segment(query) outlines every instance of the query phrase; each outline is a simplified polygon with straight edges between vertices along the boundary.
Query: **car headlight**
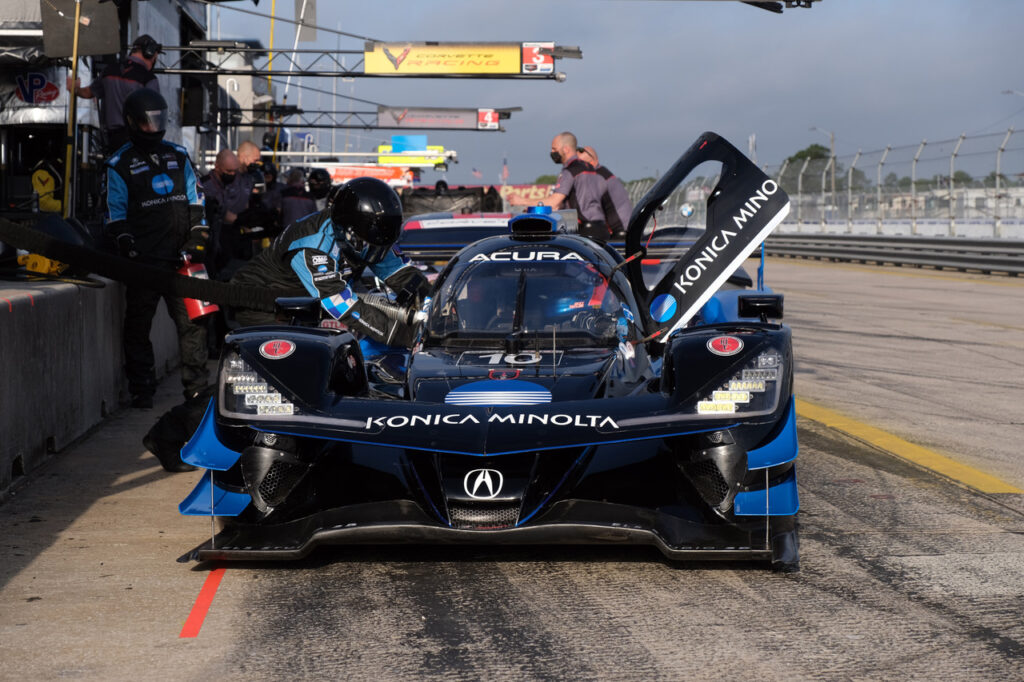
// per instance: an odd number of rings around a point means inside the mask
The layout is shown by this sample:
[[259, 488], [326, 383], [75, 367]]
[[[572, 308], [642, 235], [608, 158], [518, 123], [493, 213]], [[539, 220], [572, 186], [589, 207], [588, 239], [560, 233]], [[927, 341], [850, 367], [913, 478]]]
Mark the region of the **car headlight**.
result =
[[294, 404], [284, 399], [284, 397], [243, 359], [236, 353], [232, 352], [224, 358], [221, 368], [222, 398], [223, 410], [229, 412], [262, 416], [285, 415], [297, 414]]
[[774, 411], [778, 402], [783, 365], [781, 356], [776, 350], [772, 349], [759, 354], [746, 365], [703, 398], [697, 402], [697, 412], [704, 415], [761, 413]]

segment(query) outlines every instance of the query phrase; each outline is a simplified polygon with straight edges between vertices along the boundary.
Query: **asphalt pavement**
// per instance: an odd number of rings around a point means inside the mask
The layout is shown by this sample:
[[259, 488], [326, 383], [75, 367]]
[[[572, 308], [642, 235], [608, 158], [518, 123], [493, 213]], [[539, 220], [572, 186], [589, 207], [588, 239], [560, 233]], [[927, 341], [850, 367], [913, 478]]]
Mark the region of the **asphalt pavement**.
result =
[[[162, 383], [155, 411], [123, 410], [19, 484], [0, 509], [0, 679], [349, 679], [868, 679], [1024, 679], [1024, 494], [989, 494], [805, 417], [800, 417], [801, 572], [784, 576], [744, 563], [671, 563], [649, 548], [501, 548], [373, 547], [321, 549], [300, 563], [180, 564], [175, 560], [209, 535], [210, 521], [178, 516], [177, 504], [194, 486], [200, 473], [166, 474], [141, 444], [141, 436], [178, 397], [177, 376]], [[1020, 458], [1022, 325], [1009, 311], [1020, 310], [1024, 281], [854, 266], [769, 262], [768, 281], [786, 294], [787, 321], [795, 328], [798, 396], [1024, 487]]]

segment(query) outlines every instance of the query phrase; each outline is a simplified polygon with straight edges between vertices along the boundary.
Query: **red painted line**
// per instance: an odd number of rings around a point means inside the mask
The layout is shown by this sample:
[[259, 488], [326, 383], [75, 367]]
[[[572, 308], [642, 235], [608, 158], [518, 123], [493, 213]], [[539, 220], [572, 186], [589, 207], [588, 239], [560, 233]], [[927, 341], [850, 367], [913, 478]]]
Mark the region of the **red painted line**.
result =
[[178, 638], [194, 638], [198, 635], [226, 569], [222, 567], [213, 570], [209, 573], [188, 617], [180, 633]]
[[13, 312], [13, 305], [9, 298], [2, 298], [2, 300], [7, 302], [9, 312]]

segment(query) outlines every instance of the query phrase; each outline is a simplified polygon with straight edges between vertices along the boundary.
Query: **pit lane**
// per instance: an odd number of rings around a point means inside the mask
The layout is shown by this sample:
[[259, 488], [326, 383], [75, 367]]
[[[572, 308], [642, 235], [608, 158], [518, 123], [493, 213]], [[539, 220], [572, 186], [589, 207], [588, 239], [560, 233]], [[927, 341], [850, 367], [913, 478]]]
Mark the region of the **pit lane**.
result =
[[[669, 564], [656, 550], [641, 548], [325, 548], [300, 563], [228, 564], [195, 637], [180, 637], [213, 567], [177, 564], [173, 560], [203, 539], [211, 524], [177, 515], [176, 504], [191, 490], [198, 474], [165, 475], [139, 441], [161, 408], [174, 403], [178, 379], [164, 381], [156, 411], [121, 411], [22, 485], [0, 509], [0, 649], [6, 676], [30, 679], [210, 678], [487, 678], [702, 678], [727, 675], [766, 679], [919, 677], [1014, 678], [1024, 655], [1024, 495], [985, 492], [867, 444], [861, 436], [799, 418], [802, 572], [783, 576], [740, 563]], [[1020, 323], [1007, 317], [1024, 286], [996, 286], [989, 278], [843, 266], [769, 263], [768, 281], [787, 296], [787, 320], [794, 328], [798, 396], [984, 471], [1020, 489], [1024, 484], [1016, 449], [1020, 434]]]

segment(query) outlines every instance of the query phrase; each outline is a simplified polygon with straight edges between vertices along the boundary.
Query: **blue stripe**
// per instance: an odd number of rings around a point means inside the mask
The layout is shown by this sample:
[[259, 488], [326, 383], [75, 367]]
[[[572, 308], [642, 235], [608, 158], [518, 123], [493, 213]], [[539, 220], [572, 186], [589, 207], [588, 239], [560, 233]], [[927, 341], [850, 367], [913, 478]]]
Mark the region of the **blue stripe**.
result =
[[198, 193], [197, 182], [194, 170], [190, 161], [186, 155], [185, 162], [185, 166], [184, 170], [186, 187], [186, 193], [190, 204], [204, 206], [204, 198]]
[[516, 527], [520, 527], [540, 511], [549, 500], [557, 493], [561, 486], [572, 472], [574, 472], [576, 468], [584, 458], [594, 450], [594, 445], [585, 449], [575, 461], [571, 467], [567, 468], [560, 481], [531, 513], [521, 519], [516, 523]]
[[391, 277], [400, 270], [411, 265], [399, 256], [391, 249], [387, 256], [379, 262], [370, 266], [371, 271], [379, 278], [385, 281]]
[[127, 219], [127, 208], [128, 192], [126, 183], [119, 173], [112, 167], [108, 169], [107, 180], [107, 222], [113, 222]]
[[305, 289], [314, 297], [320, 297], [320, 293], [313, 283], [312, 274], [308, 268], [305, 259], [303, 255], [303, 251], [300, 250], [295, 252], [291, 260], [290, 264], [293, 271], [298, 277]]

